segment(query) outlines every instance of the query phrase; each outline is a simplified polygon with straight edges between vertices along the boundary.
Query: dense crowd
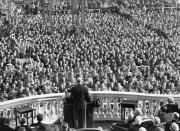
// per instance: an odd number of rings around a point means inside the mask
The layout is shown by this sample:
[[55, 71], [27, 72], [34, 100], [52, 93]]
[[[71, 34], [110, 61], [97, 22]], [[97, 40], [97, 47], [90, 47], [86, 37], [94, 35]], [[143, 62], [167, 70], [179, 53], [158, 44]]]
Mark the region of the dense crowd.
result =
[[[28, 96], [63, 92], [77, 82], [74, 80], [78, 76], [82, 76], [84, 83], [90, 90], [101, 91], [120, 91], [163, 94], [168, 93], [180, 93], [180, 59], [179, 55], [180, 23], [174, 10], [164, 10], [163, 14], [161, 10], [156, 10], [148, 9], [148, 4], [142, 9], [138, 2], [129, 1], [128, 6], [124, 7], [120, 6], [119, 10], [125, 13], [130, 13], [136, 21], [128, 19], [116, 13], [104, 12], [92, 12], [86, 14], [86, 20], [83, 31], [79, 32], [72, 29], [72, 18], [71, 14], [65, 13], [54, 13], [51, 19], [54, 29], [53, 33], [47, 25], [48, 16], [45, 17], [45, 23], [40, 11], [37, 15], [29, 14], [25, 14], [18, 12], [12, 17], [10, 22], [13, 26], [8, 37], [4, 36], [1, 38], [0, 45], [0, 99], [1, 101]], [[145, 27], [147, 23], [154, 27], [162, 30], [167, 34], [168, 39]]]

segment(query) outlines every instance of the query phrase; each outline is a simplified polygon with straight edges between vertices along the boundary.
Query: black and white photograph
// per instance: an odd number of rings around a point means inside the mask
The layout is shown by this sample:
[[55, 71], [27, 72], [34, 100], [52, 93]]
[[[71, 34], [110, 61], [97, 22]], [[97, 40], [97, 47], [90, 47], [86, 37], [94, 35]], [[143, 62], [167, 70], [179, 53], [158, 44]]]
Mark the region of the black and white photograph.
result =
[[0, 0], [0, 131], [180, 131], [180, 0]]

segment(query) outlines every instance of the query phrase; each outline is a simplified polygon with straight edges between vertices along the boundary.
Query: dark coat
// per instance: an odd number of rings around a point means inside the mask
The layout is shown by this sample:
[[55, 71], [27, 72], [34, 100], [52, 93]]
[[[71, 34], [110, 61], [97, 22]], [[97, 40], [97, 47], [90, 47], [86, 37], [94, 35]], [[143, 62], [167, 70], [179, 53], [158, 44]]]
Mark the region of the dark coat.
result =
[[17, 130], [21, 127], [23, 127], [27, 130], [25, 131], [31, 131], [33, 130], [29, 127], [31, 126], [26, 125], [22, 125], [17, 127], [16, 126], [15, 131], [19, 131]]
[[13, 131], [15, 130], [7, 125], [1, 125], [0, 127], [0, 131]]
[[155, 125], [151, 126], [148, 130], [149, 131], [155, 131], [157, 127], [158, 129], [158, 127], [163, 128], [160, 126], [156, 126]]
[[178, 112], [178, 104], [176, 103], [171, 103], [173, 104], [169, 104], [165, 105], [166, 109], [166, 113], [169, 113]]
[[180, 123], [177, 121], [173, 120], [168, 122], [165, 124], [165, 131], [171, 131], [170, 128], [171, 124], [174, 122], [180, 126]]
[[131, 123], [130, 129], [129, 127], [128, 131], [139, 131], [139, 128], [143, 126], [140, 125], [137, 125], [133, 123], [132, 125]]
[[85, 109], [87, 105], [86, 106], [87, 102], [90, 102], [90, 97], [89, 93], [88, 88], [80, 84], [75, 85], [77, 86], [72, 87], [70, 91], [73, 98], [73, 108], [76, 109]]

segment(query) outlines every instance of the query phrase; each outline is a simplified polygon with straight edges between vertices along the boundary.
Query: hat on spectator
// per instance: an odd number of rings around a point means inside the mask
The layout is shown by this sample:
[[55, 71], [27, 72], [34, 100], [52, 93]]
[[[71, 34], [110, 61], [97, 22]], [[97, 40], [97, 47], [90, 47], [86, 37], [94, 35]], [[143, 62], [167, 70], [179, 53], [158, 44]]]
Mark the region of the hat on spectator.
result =
[[140, 126], [139, 131], [147, 131], [146, 128], [142, 127], [141, 128]]
[[167, 101], [169, 102], [167, 103], [174, 103], [175, 102], [173, 97], [168, 97]]
[[179, 127], [178, 124], [177, 124], [174, 122], [173, 122], [170, 127], [170, 130], [173, 131], [179, 131]]
[[38, 114], [37, 117], [37, 121], [42, 121], [43, 119], [43, 115], [42, 114]]
[[82, 78], [80, 76], [78, 77], [77, 78], [77, 82], [82, 82]]
[[140, 125], [141, 125], [142, 121], [142, 117], [140, 116], [136, 116], [135, 120], [135, 124]]
[[69, 129], [68, 128], [68, 123], [66, 122], [62, 122], [61, 125], [63, 130]]
[[164, 128], [160, 127], [157, 127], [156, 126], [155, 131], [165, 131]]
[[179, 113], [175, 112], [172, 114], [172, 119], [175, 120], [173, 119], [178, 120], [180, 116], [179, 117]]
[[22, 125], [26, 123], [26, 121], [24, 117], [22, 117], [19, 119], [19, 123]]
[[160, 125], [161, 121], [159, 117], [155, 117], [153, 123], [156, 127], [157, 126]]

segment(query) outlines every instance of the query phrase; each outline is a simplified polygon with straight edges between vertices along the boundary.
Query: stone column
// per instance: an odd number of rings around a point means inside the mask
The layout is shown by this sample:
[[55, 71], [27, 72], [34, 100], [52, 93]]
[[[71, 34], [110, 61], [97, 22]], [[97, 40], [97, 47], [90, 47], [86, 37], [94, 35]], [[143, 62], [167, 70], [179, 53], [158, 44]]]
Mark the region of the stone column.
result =
[[114, 117], [113, 116], [111, 112], [111, 102], [110, 104], [111, 99], [109, 97], [107, 100], [107, 111], [106, 118], [110, 119]]
[[117, 99], [113, 100], [116, 102], [114, 102], [114, 106], [113, 110], [114, 108], [113, 113], [113, 118], [115, 119], [119, 119], [119, 115], [118, 110], [119, 112], [119, 108], [118, 104]]

